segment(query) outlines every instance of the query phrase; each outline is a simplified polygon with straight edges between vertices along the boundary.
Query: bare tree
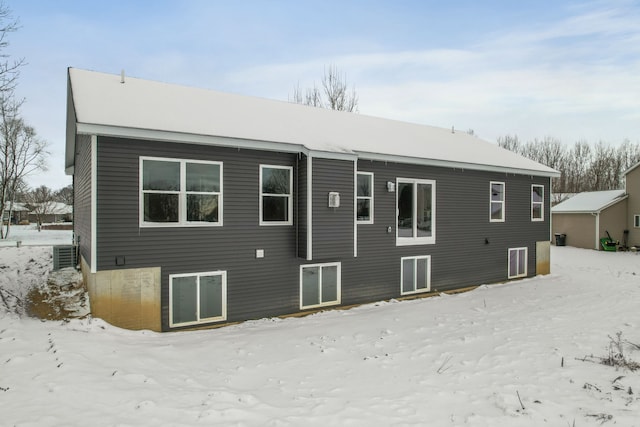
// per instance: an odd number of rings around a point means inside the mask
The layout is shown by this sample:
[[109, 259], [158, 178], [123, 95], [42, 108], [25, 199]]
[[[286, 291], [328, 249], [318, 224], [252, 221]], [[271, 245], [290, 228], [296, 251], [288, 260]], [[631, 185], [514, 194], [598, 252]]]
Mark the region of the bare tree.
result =
[[346, 81], [346, 75], [340, 73], [335, 65], [330, 65], [324, 72], [320, 88], [314, 83], [313, 87], [303, 91], [298, 84], [294, 89], [293, 95], [290, 99], [291, 102], [312, 106], [343, 111], [354, 112], [358, 112], [358, 97], [353, 86], [350, 90]]
[[6, 5], [4, 1], [0, 1], [0, 92], [10, 91], [14, 89], [19, 75], [19, 70], [25, 63], [24, 58], [12, 59], [4, 52], [9, 44], [8, 39], [8, 35], [18, 29], [18, 20], [13, 18], [11, 10]]
[[73, 188], [72, 184], [62, 188], [55, 192], [55, 195], [56, 201], [59, 201], [68, 205], [73, 205]]
[[[46, 157], [48, 153], [46, 149], [46, 142], [39, 138], [33, 128], [25, 124], [19, 115], [19, 109], [22, 103], [14, 100], [12, 91], [0, 93], [0, 218], [4, 218], [4, 213], [11, 210], [16, 195], [27, 176], [36, 171], [46, 169]], [[0, 226], [0, 239], [7, 239], [10, 228], [10, 221], [7, 221], [6, 229]]]
[[26, 193], [25, 198], [26, 206], [30, 209], [31, 213], [35, 214], [38, 227], [38, 231], [40, 231], [45, 215], [53, 213], [52, 210], [55, 205], [55, 196], [53, 191], [49, 188], [43, 185]]

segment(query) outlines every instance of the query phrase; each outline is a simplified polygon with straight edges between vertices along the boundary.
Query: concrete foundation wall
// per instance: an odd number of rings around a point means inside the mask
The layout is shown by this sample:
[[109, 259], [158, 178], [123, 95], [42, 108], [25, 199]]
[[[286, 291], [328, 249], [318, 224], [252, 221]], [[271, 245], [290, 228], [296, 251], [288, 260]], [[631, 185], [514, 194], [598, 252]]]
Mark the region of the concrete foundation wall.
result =
[[161, 296], [160, 292], [161, 274], [161, 267], [126, 269], [103, 271], [91, 274], [89, 266], [83, 257], [81, 263], [83, 278], [89, 294], [91, 314], [106, 321], [115, 326], [133, 330], [148, 329], [155, 331], [161, 331]]
[[537, 241], [536, 244], [536, 274], [543, 275], [550, 274], [550, 241]]

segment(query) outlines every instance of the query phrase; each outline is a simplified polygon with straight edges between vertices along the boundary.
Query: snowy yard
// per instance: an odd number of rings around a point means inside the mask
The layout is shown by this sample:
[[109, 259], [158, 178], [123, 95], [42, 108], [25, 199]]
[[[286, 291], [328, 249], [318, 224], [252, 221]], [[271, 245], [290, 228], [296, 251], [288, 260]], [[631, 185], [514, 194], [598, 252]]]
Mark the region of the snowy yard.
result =
[[[597, 364], [585, 356], [608, 357], [611, 336], [640, 345], [640, 255], [552, 247], [552, 275], [499, 285], [483, 286], [469, 293], [401, 302], [381, 302], [343, 311], [329, 311], [302, 318], [264, 319], [218, 329], [176, 333], [134, 332], [115, 328], [98, 319], [45, 322], [10, 313], [0, 303], [0, 425], [13, 426], [419, 426], [640, 426], [640, 373]], [[50, 247], [0, 247], [0, 286], [20, 296], [50, 268]], [[640, 350], [629, 344], [623, 348], [628, 359], [640, 362]]]

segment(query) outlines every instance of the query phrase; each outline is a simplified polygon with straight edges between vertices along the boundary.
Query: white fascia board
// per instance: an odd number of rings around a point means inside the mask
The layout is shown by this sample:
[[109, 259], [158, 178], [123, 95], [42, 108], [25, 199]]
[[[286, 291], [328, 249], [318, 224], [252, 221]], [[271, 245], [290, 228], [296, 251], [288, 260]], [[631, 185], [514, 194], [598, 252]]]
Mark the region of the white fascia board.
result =
[[436, 166], [449, 168], [474, 170], [525, 175], [549, 177], [560, 177], [560, 173], [536, 170], [513, 168], [498, 166], [471, 163], [459, 162], [447, 160], [429, 159], [404, 156], [385, 155], [375, 153], [357, 152], [358, 158], [365, 160], [413, 164], [429, 166]]

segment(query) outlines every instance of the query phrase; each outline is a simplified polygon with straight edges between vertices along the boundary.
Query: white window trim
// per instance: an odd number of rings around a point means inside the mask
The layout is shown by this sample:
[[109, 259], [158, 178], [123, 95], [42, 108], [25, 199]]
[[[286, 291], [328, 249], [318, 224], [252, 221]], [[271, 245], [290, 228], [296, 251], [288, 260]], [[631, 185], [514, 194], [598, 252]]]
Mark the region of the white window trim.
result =
[[[223, 226], [223, 163], [218, 161], [206, 161], [200, 160], [141, 156], [139, 159], [139, 227], [144, 228], [187, 227], [218, 227]], [[145, 160], [156, 161], [173, 162], [180, 163], [180, 191], [146, 191], [146, 193], [179, 194], [179, 205], [178, 222], [165, 223], [151, 222], [144, 221], [144, 196], [145, 192], [143, 189], [143, 163]], [[208, 192], [199, 194], [218, 194], [218, 222], [190, 221], [186, 220], [187, 213], [186, 200], [186, 194], [198, 194], [198, 192], [186, 192], [186, 163], [214, 164], [219, 166], [220, 174], [220, 188], [218, 192]]]
[[[506, 209], [505, 211], [506, 203], [506, 187], [505, 182], [495, 181], [490, 181], [490, 197], [489, 218], [490, 222], [505, 222], [506, 218]], [[492, 198], [492, 188], [494, 184], [502, 185], [502, 194], [503, 198], [502, 201], [494, 201]], [[501, 213], [502, 211], [502, 217], [499, 219], [492, 219], [492, 207], [494, 203], [500, 203], [502, 206]]]
[[[332, 263], [320, 263], [300, 265], [299, 278], [299, 305], [301, 310], [337, 305], [341, 304], [341, 262], [334, 262]], [[303, 269], [308, 268], [319, 267], [320, 275], [319, 280], [320, 286], [320, 293], [322, 289], [322, 267], [337, 266], [337, 300], [334, 301], [322, 302], [318, 304], [305, 306], [303, 304]]]
[[[396, 241], [396, 246], [403, 246], [429, 244], [436, 244], [436, 181], [432, 180], [407, 178], [396, 178], [395, 217]], [[413, 219], [414, 217], [413, 233], [414, 237], [398, 237], [398, 216], [399, 212], [398, 208], [399, 186], [400, 182], [405, 183], [415, 184], [413, 192]], [[432, 187], [432, 215], [431, 219], [432, 223], [432, 235], [427, 237], [417, 237], [417, 220], [417, 203], [415, 203], [417, 196], [417, 184], [430, 184]]]
[[[356, 202], [355, 206], [356, 212], [356, 218], [357, 224], [374, 224], [374, 173], [370, 172], [358, 171], [356, 175], [356, 192], [355, 190]], [[370, 182], [371, 196], [358, 196], [357, 191], [357, 179], [358, 175], [366, 175], [370, 177]], [[370, 215], [368, 220], [357, 220], [357, 208], [359, 199], [366, 200], [370, 200]]]
[[[261, 164], [259, 170], [259, 226], [270, 226], [293, 225], [293, 167], [289, 166]], [[262, 172], [264, 168], [279, 169], [289, 170], [289, 194], [285, 196], [277, 194], [263, 193], [262, 190]], [[288, 202], [287, 206], [288, 212], [288, 221], [263, 221], [263, 196], [266, 195], [281, 197], [288, 197]]]
[[[424, 255], [422, 256], [417, 256], [401, 257], [400, 270], [400, 287], [401, 295], [409, 295], [427, 292], [431, 291], [431, 255]], [[404, 275], [403, 265], [404, 261], [410, 259], [412, 260], [425, 259], [428, 261], [427, 266], [427, 288], [416, 289], [417, 271], [417, 262], [414, 263], [413, 273], [414, 281], [414, 291], [405, 292], [403, 291]]]
[[[227, 317], [227, 271], [217, 271], [194, 273], [174, 274], [169, 276], [169, 327], [177, 327], [225, 321]], [[198, 311], [198, 320], [190, 322], [176, 323], [173, 322], [173, 286], [172, 282], [174, 278], [181, 277], [191, 277], [195, 275], [198, 279], [198, 291], [196, 295], [196, 307]], [[222, 276], [222, 315], [217, 317], [200, 319], [199, 317], [200, 303], [200, 294], [199, 283], [200, 277], [205, 277], [208, 276]]]
[[[519, 247], [517, 248], [509, 248], [508, 253], [507, 261], [508, 275], [508, 279], [527, 277], [528, 271], [528, 247]], [[510, 260], [512, 251], [521, 251], [524, 250], [525, 256], [524, 273], [520, 274], [514, 274], [516, 275], [511, 274], [510, 267]]]
[[640, 228], [640, 214], [635, 214], [634, 217], [634, 228]]
[[[543, 222], [544, 220], [544, 185], [538, 184], [532, 184], [531, 187], [531, 221], [536, 222]], [[541, 187], [542, 189], [542, 202], [535, 202], [533, 201], [534, 193], [534, 187]], [[534, 205], [540, 205], [541, 209], [541, 218], [534, 218], [533, 216], [534, 208], [533, 210]]]

